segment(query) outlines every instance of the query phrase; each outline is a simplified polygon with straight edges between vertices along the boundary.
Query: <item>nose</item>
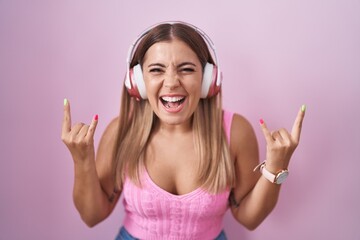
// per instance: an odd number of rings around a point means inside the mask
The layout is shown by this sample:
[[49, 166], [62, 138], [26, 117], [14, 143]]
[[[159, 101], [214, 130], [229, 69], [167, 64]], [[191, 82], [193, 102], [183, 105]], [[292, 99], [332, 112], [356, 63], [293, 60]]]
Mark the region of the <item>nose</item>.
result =
[[163, 83], [165, 87], [170, 89], [174, 89], [180, 86], [180, 79], [177, 72], [173, 70], [169, 70], [167, 74], [166, 73], [164, 81]]

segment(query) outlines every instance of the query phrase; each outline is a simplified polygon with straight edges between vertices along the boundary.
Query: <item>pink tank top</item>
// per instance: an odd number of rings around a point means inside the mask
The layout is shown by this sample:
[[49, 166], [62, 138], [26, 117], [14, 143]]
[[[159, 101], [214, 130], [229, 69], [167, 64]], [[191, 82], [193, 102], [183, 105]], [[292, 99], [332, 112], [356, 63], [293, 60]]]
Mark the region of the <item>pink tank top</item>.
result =
[[[123, 224], [127, 231], [136, 238], [143, 239], [157, 240], [162, 239], [214, 239], [219, 235], [223, 227], [223, 217], [228, 207], [228, 199], [230, 191], [228, 190], [218, 194], [211, 194], [199, 187], [191, 192], [183, 195], [174, 195], [162, 189], [154, 183], [145, 168], [141, 181], [142, 187], [141, 189], [130, 180], [126, 178], [123, 187], [123, 202], [126, 213]], [[230, 141], [230, 130], [233, 113], [224, 111], [224, 126], [229, 143]]]

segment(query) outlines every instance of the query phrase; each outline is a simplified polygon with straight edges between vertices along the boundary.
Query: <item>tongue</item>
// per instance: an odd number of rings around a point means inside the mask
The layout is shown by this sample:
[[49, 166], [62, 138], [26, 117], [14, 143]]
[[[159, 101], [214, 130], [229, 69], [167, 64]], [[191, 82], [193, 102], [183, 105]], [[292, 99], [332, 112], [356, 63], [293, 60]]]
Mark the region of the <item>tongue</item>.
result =
[[168, 108], [176, 108], [181, 104], [178, 102], [168, 102], [164, 105]]

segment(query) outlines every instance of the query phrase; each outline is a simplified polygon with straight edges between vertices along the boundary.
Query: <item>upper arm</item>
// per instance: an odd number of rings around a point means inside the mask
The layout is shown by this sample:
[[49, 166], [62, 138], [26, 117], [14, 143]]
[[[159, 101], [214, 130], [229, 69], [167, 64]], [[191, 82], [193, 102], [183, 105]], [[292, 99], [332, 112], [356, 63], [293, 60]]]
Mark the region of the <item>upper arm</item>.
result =
[[236, 202], [240, 204], [242, 199], [252, 190], [260, 176], [259, 172], [253, 172], [253, 170], [259, 161], [259, 156], [258, 145], [255, 133], [251, 125], [244, 117], [237, 114], [234, 114], [231, 127], [230, 142], [230, 150], [231, 156], [234, 160], [236, 179], [235, 185], [233, 191], [234, 197]]
[[[104, 191], [107, 195], [109, 199], [114, 192], [114, 190], [115, 184], [114, 186], [113, 166], [112, 166], [114, 155], [114, 151], [116, 146], [118, 130], [118, 117], [111, 121], [105, 130], [100, 140], [97, 152], [96, 159], [96, 167], [101, 186]], [[119, 192], [112, 202], [112, 208], [114, 207], [120, 195]]]

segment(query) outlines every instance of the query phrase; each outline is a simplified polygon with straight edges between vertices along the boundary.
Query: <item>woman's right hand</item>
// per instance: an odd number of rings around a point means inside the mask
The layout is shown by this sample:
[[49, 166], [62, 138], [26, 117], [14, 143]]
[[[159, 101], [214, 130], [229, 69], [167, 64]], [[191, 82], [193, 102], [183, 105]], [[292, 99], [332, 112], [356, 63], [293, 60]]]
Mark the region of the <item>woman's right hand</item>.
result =
[[70, 104], [68, 100], [64, 98], [64, 114], [63, 118], [61, 139], [65, 144], [69, 150], [72, 156], [75, 163], [86, 163], [84, 161], [95, 160], [94, 139], [94, 135], [98, 121], [98, 115], [95, 115], [90, 125], [87, 125], [83, 123], [77, 123], [71, 126], [71, 119]]

